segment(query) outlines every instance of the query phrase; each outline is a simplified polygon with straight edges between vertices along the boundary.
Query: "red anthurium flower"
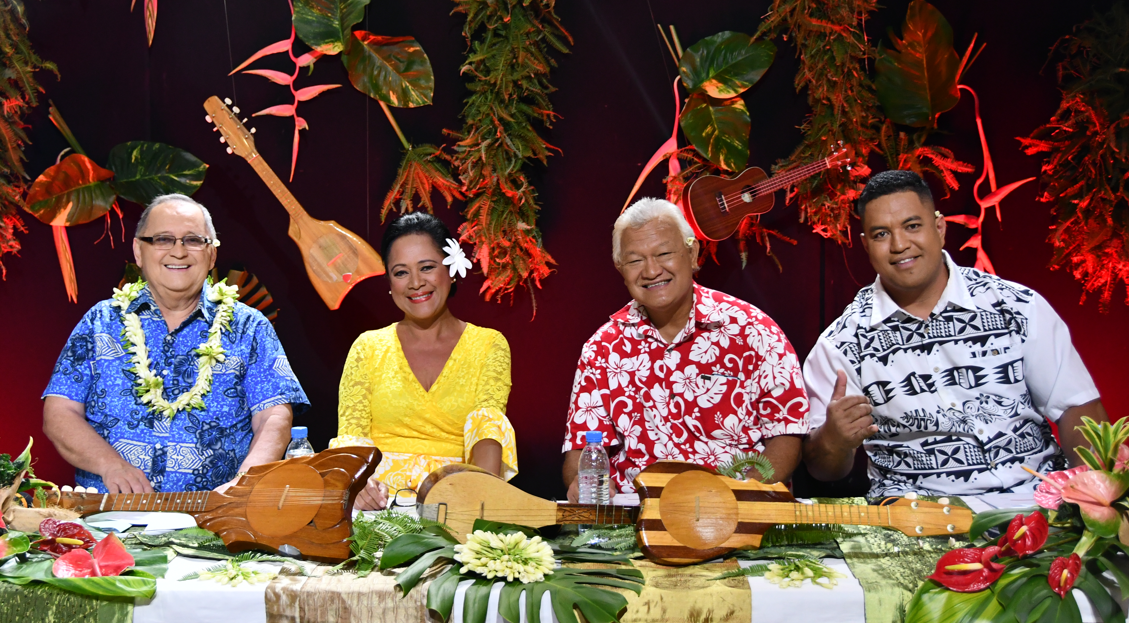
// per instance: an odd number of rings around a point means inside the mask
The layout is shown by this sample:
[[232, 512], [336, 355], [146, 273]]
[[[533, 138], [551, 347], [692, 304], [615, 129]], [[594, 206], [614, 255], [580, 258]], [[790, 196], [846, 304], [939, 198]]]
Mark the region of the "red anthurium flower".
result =
[[1071, 557], [1058, 557], [1051, 563], [1048, 578], [1048, 582], [1052, 590], [1060, 596], [1060, 598], [1064, 598], [1066, 593], [1071, 590], [1077, 578], [1081, 568], [1081, 560], [1078, 554], [1071, 554]]
[[956, 592], [975, 592], [985, 589], [1002, 575], [1005, 569], [1004, 565], [994, 562], [990, 559], [999, 554], [1001, 548], [994, 546], [983, 548], [964, 548], [951, 551], [942, 556], [938, 562], [934, 573], [928, 577]]
[[1009, 556], [1026, 556], [1039, 550], [1046, 542], [1049, 532], [1049, 527], [1046, 517], [1041, 513], [1036, 511], [1025, 517], [1021, 514], [1017, 514], [1010, 523], [1006, 532], [1001, 538], [998, 544], [1002, 551], [1000, 555]]
[[[1057, 510], [1063, 501], [1062, 494], [1062, 487], [1076, 475], [1091, 470], [1087, 465], [1081, 465], [1069, 469], [1048, 473], [1036, 488], [1034, 494], [1034, 500], [1039, 506], [1052, 510]], [[1122, 446], [1128, 451], [1129, 447]]]
[[55, 576], [61, 578], [118, 576], [126, 569], [134, 564], [134, 559], [126, 550], [116, 536], [111, 534], [96, 545], [93, 550], [93, 554], [83, 549], [72, 550], [55, 560], [52, 570]]
[[77, 523], [60, 521], [53, 518], [49, 518], [42, 521], [39, 528], [39, 532], [42, 538], [34, 543], [39, 550], [47, 552], [57, 557], [75, 549], [88, 549], [95, 545], [96, 541], [90, 532]]

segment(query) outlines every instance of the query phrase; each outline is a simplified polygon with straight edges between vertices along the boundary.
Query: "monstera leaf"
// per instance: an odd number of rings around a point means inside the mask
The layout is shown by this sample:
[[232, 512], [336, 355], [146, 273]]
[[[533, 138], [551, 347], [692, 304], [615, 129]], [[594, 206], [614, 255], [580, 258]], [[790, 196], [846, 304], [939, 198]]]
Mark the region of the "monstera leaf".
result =
[[960, 59], [953, 47], [952, 29], [944, 16], [933, 6], [922, 0], [914, 0], [910, 3], [902, 30], [902, 39], [893, 38], [894, 48], [886, 48], [880, 44], [876, 66], [877, 75], [875, 83], [878, 98], [888, 118], [897, 123], [914, 127], [932, 127], [938, 115], [952, 108], [960, 101], [957, 82]]
[[360, 91], [391, 106], [412, 108], [431, 104], [434, 88], [434, 76], [430, 62], [422, 47], [414, 38], [378, 36], [366, 31], [356, 31], [348, 39], [342, 59], [347, 69], [351, 83]]
[[703, 39], [686, 49], [679, 62], [679, 70], [683, 83], [691, 93], [704, 93], [714, 98], [724, 99], [737, 96], [757, 82], [772, 64], [777, 49], [771, 41], [755, 41], [748, 35], [737, 32], [726, 31]]
[[188, 152], [163, 143], [139, 141], [132, 141], [115, 146], [109, 153], [107, 166], [114, 174], [113, 187], [122, 198], [146, 206], [157, 196], [170, 193], [193, 194], [204, 181], [207, 165]]
[[751, 125], [748, 111], [743, 99], [736, 97], [722, 101], [699, 93], [690, 96], [680, 116], [680, 125], [684, 133], [698, 151], [716, 165], [730, 171], [741, 171], [745, 166], [749, 157], [748, 140]]
[[315, 50], [324, 54], [334, 55], [343, 51], [347, 45], [347, 41], [352, 38], [350, 29], [363, 19], [365, 7], [370, 0], [295, 0], [293, 4], [293, 23], [297, 36], [305, 43]]
[[48, 225], [67, 226], [86, 223], [105, 215], [113, 204], [116, 196], [112, 188], [105, 182], [115, 174], [111, 171], [100, 167], [87, 157], [80, 154], [71, 154], [57, 164], [49, 168], [34, 181], [26, 201], [26, 210]]

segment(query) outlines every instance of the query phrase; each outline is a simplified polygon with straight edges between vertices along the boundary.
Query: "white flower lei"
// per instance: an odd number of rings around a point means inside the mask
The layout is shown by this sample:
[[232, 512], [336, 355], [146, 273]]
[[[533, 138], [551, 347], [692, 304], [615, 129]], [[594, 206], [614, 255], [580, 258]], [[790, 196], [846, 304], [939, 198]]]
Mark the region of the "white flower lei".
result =
[[112, 305], [121, 308], [123, 321], [122, 342], [127, 352], [132, 353], [130, 371], [138, 376], [134, 392], [142, 403], [148, 405], [148, 409], [171, 419], [179, 412], [188, 408], [204, 410], [203, 396], [210, 392], [212, 379], [212, 366], [225, 360], [220, 334], [223, 329], [229, 330], [235, 303], [238, 298], [238, 287], [225, 284], [226, 279], [208, 287], [207, 296], [212, 302], [220, 302], [206, 341], [196, 350], [198, 371], [196, 381], [193, 387], [170, 404], [163, 396], [164, 380], [150, 369], [149, 355], [139, 315], [125, 312], [146, 285], [146, 281], [140, 280], [121, 289], [114, 288]]

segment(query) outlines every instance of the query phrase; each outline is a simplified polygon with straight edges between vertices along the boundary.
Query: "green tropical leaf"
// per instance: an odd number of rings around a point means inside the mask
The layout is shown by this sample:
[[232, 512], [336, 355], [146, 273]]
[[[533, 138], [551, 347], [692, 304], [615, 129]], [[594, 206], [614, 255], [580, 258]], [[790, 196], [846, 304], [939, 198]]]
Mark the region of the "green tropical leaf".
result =
[[33, 582], [40, 582], [75, 593], [103, 599], [112, 598], [151, 598], [155, 591], [156, 583], [153, 575], [142, 570], [128, 569], [120, 576], [81, 578], [58, 578], [53, 575], [52, 568], [54, 561], [50, 560], [21, 563], [0, 573], [0, 581], [21, 585]]
[[398, 567], [426, 552], [456, 544], [457, 540], [452, 537], [427, 532], [418, 534], [405, 534], [394, 539], [385, 547], [381, 560], [380, 569], [386, 569]]
[[1111, 596], [1108, 589], [1091, 574], [1087, 571], [1082, 573], [1076, 580], [1075, 587], [1081, 589], [1086, 595], [1094, 609], [1105, 623], [1112, 623], [1116, 621], [1125, 621], [1126, 617], [1121, 607]]
[[540, 534], [537, 529], [519, 525], [480, 519], [476, 519], [472, 527], [472, 531], [479, 531], [492, 532], [498, 534], [511, 534], [519, 532], [531, 538]]
[[387, 37], [375, 35], [366, 31], [355, 31], [347, 40], [342, 58], [353, 86], [364, 93], [391, 106], [412, 108], [431, 104], [434, 87], [434, 77], [430, 61], [420, 44], [412, 37]]
[[446, 546], [423, 554], [404, 570], [396, 576], [396, 584], [401, 587], [402, 591], [406, 594], [419, 582], [421, 577], [441, 558], [453, 559], [455, 553], [454, 546]]
[[530, 584], [508, 583], [502, 590], [499, 602], [499, 612], [505, 619], [513, 621], [520, 620], [519, 598], [522, 592], [526, 592], [527, 617], [530, 623], [540, 623], [540, 604], [545, 590], [550, 592], [553, 610], [559, 623], [578, 623], [574, 610], [578, 607], [589, 623], [609, 623], [618, 620], [618, 613], [626, 607], [628, 601], [621, 594], [596, 587], [602, 585], [641, 592], [643, 581], [642, 573], [635, 569], [627, 568], [601, 569], [580, 569], [562, 568], [545, 577], [544, 581]]
[[726, 100], [718, 100], [699, 93], [690, 96], [680, 116], [680, 126], [683, 132], [698, 151], [716, 165], [730, 171], [741, 171], [747, 163], [749, 154], [748, 141], [751, 124], [748, 110], [743, 100], [737, 97]]
[[686, 49], [679, 61], [679, 70], [683, 83], [690, 93], [703, 93], [714, 98], [725, 99], [739, 95], [756, 83], [773, 63], [777, 47], [769, 40], [754, 41], [749, 35], [737, 32], [725, 31], [701, 40]]
[[1002, 612], [1003, 608], [996, 599], [992, 590], [986, 589], [978, 592], [962, 593], [949, 590], [933, 580], [926, 580], [914, 595], [907, 606], [906, 621], [917, 623], [959, 623], [992, 620]]
[[45, 224], [56, 226], [65, 226], [83, 224], [105, 215], [114, 203], [116, 196], [112, 188], [107, 182], [115, 173], [99, 166], [86, 156], [75, 153], [68, 156], [42, 173], [31, 186], [26, 202], [26, 210]]
[[464, 600], [463, 619], [464, 623], [485, 623], [491, 590], [495, 580], [486, 579], [476, 575], [476, 580], [467, 589]]
[[140, 141], [132, 141], [117, 145], [110, 151], [107, 161], [107, 168], [113, 172], [112, 188], [123, 198], [141, 205], [147, 205], [157, 196], [174, 193], [191, 195], [202, 185], [208, 165], [186, 151], [163, 143]]
[[[426, 600], [426, 605], [429, 610], [433, 610], [439, 613], [443, 621], [448, 621], [452, 609], [456, 591], [459, 584], [464, 578], [459, 572], [459, 565], [454, 565], [432, 582], [429, 588]], [[521, 619], [509, 619], [512, 621]]]
[[351, 39], [351, 27], [363, 20], [365, 7], [369, 4], [369, 0], [293, 0], [293, 26], [298, 37], [313, 49], [328, 55], [339, 54], [347, 45], [347, 40]]
[[30, 548], [30, 539], [26, 534], [16, 531], [9, 531], [0, 537], [0, 561], [6, 560], [12, 556], [27, 552]]
[[877, 53], [875, 86], [878, 98], [888, 118], [897, 123], [914, 127], [932, 127], [938, 115], [954, 107], [960, 101], [957, 82], [960, 59], [953, 46], [952, 30], [944, 16], [934, 7], [923, 0], [912, 0], [902, 27], [902, 39], [892, 36], [894, 48], [887, 48], [880, 44]]
[[1022, 509], [996, 509], [982, 512], [975, 515], [969, 531], [969, 538], [974, 540], [988, 530], [1008, 523], [1018, 514], [1027, 515], [1039, 509], [1033, 507]]

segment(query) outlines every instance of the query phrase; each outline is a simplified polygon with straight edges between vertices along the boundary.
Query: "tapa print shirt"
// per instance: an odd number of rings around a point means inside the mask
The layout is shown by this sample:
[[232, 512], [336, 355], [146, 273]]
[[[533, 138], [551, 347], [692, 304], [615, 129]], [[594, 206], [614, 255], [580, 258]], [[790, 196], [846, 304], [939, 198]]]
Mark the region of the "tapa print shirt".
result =
[[637, 303], [633, 301], [611, 317], [584, 346], [574, 380], [563, 451], [583, 448], [585, 431], [602, 431], [605, 446], [619, 446], [619, 451], [609, 457], [613, 480], [619, 492], [634, 493], [633, 479], [643, 468], [658, 460], [683, 460], [710, 467], [726, 462], [737, 452], [763, 451], [765, 439], [784, 434], [801, 435], [808, 431], [808, 400], [804, 390], [798, 356], [780, 328], [758, 308], [730, 296], [695, 284], [692, 312], [685, 327], [670, 344], [665, 341]]
[[[131, 372], [131, 355], [124, 350], [120, 338], [123, 327], [121, 310], [106, 300], [95, 305], [76, 326], [58, 360], [43, 396], [59, 396], [84, 404], [87, 423], [132, 465], [143, 470], [156, 492], [210, 490], [234, 478], [249, 449], [252, 438], [251, 415], [274, 405], [291, 404], [297, 414], [309, 404], [271, 324], [260, 312], [241, 303], [235, 305], [229, 329], [220, 333], [226, 360], [213, 366], [212, 389], [202, 398], [207, 409], [179, 411], [172, 420], [149, 411], [133, 394], [137, 376]], [[165, 380], [164, 398], [170, 402], [192, 389], [197, 377], [196, 349], [205, 341], [219, 304], [206, 298], [206, 283], [196, 310], [175, 330], [170, 332], [147, 286], [126, 310], [138, 314], [144, 332], [152, 370]], [[76, 468], [76, 484], [106, 492], [101, 476]]]
[[1027, 489], [1034, 485], [1033, 477], [1021, 469], [1024, 465], [1043, 473], [1064, 467], [1065, 461], [1046, 421], [1057, 421], [1066, 409], [1097, 399], [1099, 394], [1070, 339], [1066, 325], [1041, 295], [1023, 286], [971, 268], [957, 267], [945, 252], [949, 276], [945, 290], [929, 318], [919, 319], [900, 309], [883, 289], [880, 279], [861, 290], [839, 319], [824, 331], [804, 364], [804, 377], [812, 405], [812, 428], [823, 425], [838, 369], [847, 373], [847, 395], [865, 395], [872, 405], [878, 432], [866, 441], [872, 498], [910, 491], [936, 495], [969, 495]]

